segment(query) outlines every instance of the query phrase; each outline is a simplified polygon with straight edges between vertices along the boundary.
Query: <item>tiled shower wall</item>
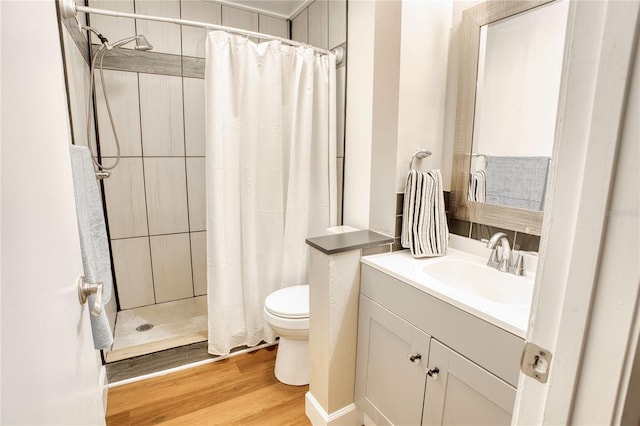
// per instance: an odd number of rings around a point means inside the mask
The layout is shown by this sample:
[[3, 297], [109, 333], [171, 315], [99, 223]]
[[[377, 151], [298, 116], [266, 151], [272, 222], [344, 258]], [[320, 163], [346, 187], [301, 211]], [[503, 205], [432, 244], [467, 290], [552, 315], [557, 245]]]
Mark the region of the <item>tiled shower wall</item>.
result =
[[[66, 22], [61, 32], [65, 59], [66, 78], [68, 83], [68, 91], [71, 122], [72, 126], [71, 133], [75, 144], [91, 147], [92, 152], [95, 152], [95, 133], [91, 130], [87, 136], [87, 111], [90, 76], [88, 64], [88, 46], [87, 41], [77, 29], [75, 20]], [[105, 307], [112, 331], [115, 326], [117, 308], [116, 297], [112, 297]], [[76, 29], [73, 33], [69, 29]]]
[[[124, 54], [117, 51], [105, 58], [105, 78], [112, 112], [121, 147], [121, 161], [104, 182], [106, 206], [120, 307], [126, 309], [206, 294], [206, 265], [204, 107], [204, 50], [206, 30], [159, 23], [92, 15], [90, 24], [113, 42], [134, 34], [144, 34], [154, 47], [153, 52]], [[88, 5], [99, 8], [203, 21], [285, 37], [289, 36], [289, 21], [208, 1], [191, 0], [147, 1], [115, 1], [91, 0]], [[341, 26], [333, 22], [333, 27], [342, 27], [339, 45], [346, 39], [346, 2], [317, 0], [297, 16], [307, 17], [306, 39], [299, 39], [321, 47], [328, 47], [330, 40], [330, 11], [341, 5], [332, 15], [341, 19]], [[115, 161], [116, 150], [99, 78], [95, 78], [98, 86], [96, 99], [100, 147], [104, 165]], [[343, 136], [338, 146], [340, 187], [342, 183]], [[339, 109], [339, 135], [343, 135], [344, 112]], [[342, 67], [342, 89], [346, 69]], [[339, 105], [344, 105], [344, 91]]]
[[[347, 29], [347, 0], [316, 0], [294, 17], [291, 23], [291, 39], [331, 50], [339, 46], [343, 46], [346, 55]], [[336, 69], [336, 81], [337, 147], [338, 203], [338, 224], [342, 224], [342, 206], [343, 190], [345, 131], [346, 84], [347, 62], [345, 58]]]

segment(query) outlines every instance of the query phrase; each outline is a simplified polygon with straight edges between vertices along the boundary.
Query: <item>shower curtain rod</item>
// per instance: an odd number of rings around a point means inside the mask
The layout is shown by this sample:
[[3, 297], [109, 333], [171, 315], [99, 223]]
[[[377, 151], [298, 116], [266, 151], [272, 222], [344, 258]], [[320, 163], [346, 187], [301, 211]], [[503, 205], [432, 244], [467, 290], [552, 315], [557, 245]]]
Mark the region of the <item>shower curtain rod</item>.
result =
[[337, 47], [331, 51], [303, 43], [276, 36], [230, 27], [220, 25], [182, 19], [115, 11], [84, 6], [76, 5], [74, 0], [60, 0], [60, 10], [63, 18], [68, 18], [75, 17], [78, 12], [111, 16], [162, 22], [214, 30], [220, 30], [242, 35], [265, 39], [280, 41], [293, 46], [311, 48], [317, 52], [324, 54], [334, 53], [336, 56], [336, 65], [341, 62], [343, 55], [342, 47]]

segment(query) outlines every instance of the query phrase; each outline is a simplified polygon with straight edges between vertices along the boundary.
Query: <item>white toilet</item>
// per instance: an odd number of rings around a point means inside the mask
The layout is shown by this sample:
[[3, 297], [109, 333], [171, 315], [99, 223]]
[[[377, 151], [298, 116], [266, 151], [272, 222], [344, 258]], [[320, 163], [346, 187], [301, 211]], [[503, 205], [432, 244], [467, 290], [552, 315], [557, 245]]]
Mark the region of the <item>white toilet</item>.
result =
[[308, 349], [309, 327], [309, 285], [299, 285], [281, 289], [272, 293], [266, 298], [264, 306], [264, 317], [269, 325], [280, 338], [275, 367], [275, 376], [280, 382], [290, 385], [305, 385], [309, 383], [309, 353]]

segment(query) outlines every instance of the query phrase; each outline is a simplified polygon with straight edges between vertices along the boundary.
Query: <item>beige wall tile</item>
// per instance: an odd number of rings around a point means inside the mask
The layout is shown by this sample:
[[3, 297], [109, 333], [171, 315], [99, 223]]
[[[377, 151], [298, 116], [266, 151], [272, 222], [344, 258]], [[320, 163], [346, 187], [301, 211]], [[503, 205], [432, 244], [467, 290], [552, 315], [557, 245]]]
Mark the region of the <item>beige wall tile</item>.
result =
[[197, 296], [207, 294], [207, 273], [206, 232], [193, 232], [191, 235], [191, 246], [192, 262], [194, 286], [195, 295]]
[[[121, 158], [117, 167], [111, 171], [111, 176], [104, 180], [104, 184], [110, 235], [112, 239], [146, 236], [148, 235], [146, 207], [145, 202], [145, 188], [142, 158]], [[115, 160], [111, 158], [106, 158], [102, 161], [107, 164], [111, 164]]]
[[136, 238], [116, 240], [111, 241], [118, 293], [121, 309], [128, 309], [155, 303], [152, 277], [149, 241], [148, 237]]
[[[109, 103], [120, 145], [121, 156], [130, 157], [142, 156], [142, 151], [140, 128], [140, 120], [138, 86], [138, 73], [120, 71], [104, 70], [104, 78], [107, 89]], [[115, 157], [117, 152], [114, 135], [107, 111], [100, 74], [97, 70], [95, 75], [96, 93], [96, 102], [98, 114], [101, 154], [108, 157]]]
[[145, 182], [149, 228], [150, 235], [188, 232], [188, 219], [185, 162], [184, 158], [144, 158]]
[[182, 79], [179, 77], [149, 74], [140, 74], [139, 75], [140, 93], [140, 107], [142, 122], [142, 139], [144, 156], [184, 156], [183, 106], [182, 97]]
[[308, 43], [316, 47], [327, 49], [328, 47], [328, 0], [315, 0], [308, 8]]
[[205, 188], [206, 184], [205, 165], [205, 157], [200, 157], [196, 158], [186, 158], [187, 170], [188, 204], [189, 210], [189, 223], [191, 231], [201, 231], [206, 230], [206, 195]]
[[185, 135], [185, 147], [187, 156], [205, 156], [205, 101], [204, 92], [205, 88], [203, 79], [183, 78], [184, 92], [184, 113]]
[[[180, 27], [171, 23], [166, 23], [143, 20], [136, 20], [137, 34], [145, 36], [153, 47], [153, 52], [169, 53], [179, 55], [181, 54], [181, 40]], [[176, 0], [169, 1], [165, 0], [135, 0], [136, 13], [140, 14], [166, 17], [173, 18], [180, 18], [180, 2]]]
[[[240, 29], [248, 30], [258, 32], [259, 30], [259, 17], [257, 13], [255, 13], [240, 9], [223, 5], [222, 8], [222, 25]], [[252, 40], [257, 41], [256, 39], [252, 38]]]
[[90, 147], [92, 153], [96, 153], [94, 132], [93, 127], [93, 120], [90, 135], [90, 143], [87, 142], [87, 105], [89, 90], [89, 68], [73, 39], [65, 27], [63, 27], [63, 38], [65, 46], [65, 57], [69, 87], [70, 106], [73, 125], [72, 131], [74, 136], [74, 140], [76, 144]]
[[305, 9], [295, 17], [292, 21], [292, 40], [308, 43], [308, 13], [307, 9]]
[[192, 279], [189, 234], [185, 233], [150, 237], [151, 253], [156, 303], [160, 303], [189, 297], [193, 297], [193, 286]]
[[[198, 0], [181, 0], [181, 14], [183, 19], [216, 24], [220, 25], [222, 12], [221, 4]], [[205, 41], [208, 30], [199, 28], [182, 26], [182, 50], [184, 56], [205, 57]]]
[[347, 0], [330, 0], [328, 3], [328, 45], [330, 49], [332, 49], [345, 42], [347, 38], [346, 34], [347, 12]]
[[[112, 43], [125, 38], [135, 35], [135, 24], [133, 19], [127, 19], [96, 14], [92, 14], [90, 18], [91, 22], [91, 26], [104, 35]], [[134, 4], [133, 0], [89, 0], [89, 6], [101, 9], [111, 10], [121, 12], [134, 13]], [[100, 44], [100, 40], [92, 33], [92, 43]], [[133, 48], [135, 43], [124, 46], [126, 48]]]
[[259, 15], [259, 32], [283, 38], [288, 38], [288, 24], [287, 20], [264, 15]]

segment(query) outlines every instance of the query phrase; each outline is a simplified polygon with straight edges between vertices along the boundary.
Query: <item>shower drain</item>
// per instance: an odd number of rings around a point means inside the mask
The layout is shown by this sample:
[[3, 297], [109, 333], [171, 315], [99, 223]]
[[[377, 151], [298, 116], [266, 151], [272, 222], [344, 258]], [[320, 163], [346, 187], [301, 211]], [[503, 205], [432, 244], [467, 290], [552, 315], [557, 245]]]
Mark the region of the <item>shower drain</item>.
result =
[[155, 326], [152, 324], [147, 323], [140, 325], [137, 328], [136, 326], [136, 331], [141, 332], [147, 331], [153, 328]]

